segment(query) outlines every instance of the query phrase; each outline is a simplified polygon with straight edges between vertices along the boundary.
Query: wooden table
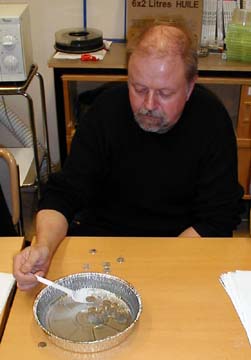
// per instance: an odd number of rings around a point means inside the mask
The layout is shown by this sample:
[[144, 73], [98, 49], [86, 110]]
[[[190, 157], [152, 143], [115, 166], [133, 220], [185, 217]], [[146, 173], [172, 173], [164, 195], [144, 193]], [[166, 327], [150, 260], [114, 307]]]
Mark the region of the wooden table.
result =
[[[0, 237], [0, 272], [12, 273], [12, 261], [13, 257], [15, 254], [17, 252], [22, 248], [24, 239], [22, 238], [24, 237]], [[4, 329], [9, 313], [10, 309], [10, 305], [13, 299], [14, 291], [15, 289], [13, 288], [8, 300], [4, 309], [1, 313], [0, 316], [0, 341], [2, 336]], [[0, 295], [1, 297], [1, 293], [0, 291]]]
[[[238, 269], [247, 270], [251, 268], [251, 238], [215, 239], [157, 238], [68, 238], [59, 246], [47, 277], [54, 279], [73, 273], [81, 272], [88, 263], [91, 271], [103, 272], [103, 262], [111, 262], [111, 273], [131, 282], [142, 296], [143, 312], [135, 331], [120, 345], [108, 351], [87, 355], [68, 352], [56, 347], [35, 323], [32, 306], [39, 288], [28, 293], [17, 291], [2, 342], [0, 346], [0, 359], [13, 360], [20, 354], [27, 360], [67, 359], [122, 360], [146, 360], [150, 359], [195, 360], [235, 359], [242, 360], [251, 358], [251, 348], [244, 329], [228, 296], [219, 281], [220, 275], [224, 272]], [[124, 257], [125, 262], [117, 263], [117, 257]], [[90, 249], [97, 249], [96, 255], [90, 254]]]

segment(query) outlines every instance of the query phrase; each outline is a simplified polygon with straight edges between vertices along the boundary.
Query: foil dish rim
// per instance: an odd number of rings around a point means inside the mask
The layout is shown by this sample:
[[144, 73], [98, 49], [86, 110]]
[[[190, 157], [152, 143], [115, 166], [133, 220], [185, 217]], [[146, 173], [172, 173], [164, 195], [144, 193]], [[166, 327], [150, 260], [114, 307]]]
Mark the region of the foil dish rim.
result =
[[83, 272], [79, 273], [75, 273], [53, 280], [57, 283], [61, 283], [66, 279], [68, 280], [73, 277], [91, 277], [98, 276], [104, 278], [108, 278], [108, 279], [117, 281], [128, 287], [132, 290], [135, 295], [137, 299], [139, 308], [136, 317], [133, 321], [127, 328], [120, 332], [114, 335], [109, 336], [103, 339], [96, 340], [90, 341], [75, 341], [61, 337], [53, 333], [43, 326], [40, 321], [37, 314], [37, 306], [42, 297], [48, 290], [49, 286], [47, 286], [39, 291], [35, 299], [33, 306], [33, 313], [36, 321], [39, 326], [46, 334], [54, 339], [65, 343], [63, 344], [86, 346], [93, 346], [98, 344], [101, 345], [108, 342], [113, 341], [122, 336], [124, 336], [131, 331], [138, 321], [143, 309], [141, 297], [138, 292], [132, 284], [126, 280], [114, 275], [109, 274], [105, 274], [101, 272]]

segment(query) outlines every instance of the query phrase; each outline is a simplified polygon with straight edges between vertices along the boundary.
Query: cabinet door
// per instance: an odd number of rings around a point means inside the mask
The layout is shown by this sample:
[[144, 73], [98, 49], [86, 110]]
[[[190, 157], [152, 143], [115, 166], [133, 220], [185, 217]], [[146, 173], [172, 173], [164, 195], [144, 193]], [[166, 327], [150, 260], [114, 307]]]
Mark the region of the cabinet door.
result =
[[239, 138], [243, 138], [250, 139], [251, 137], [251, 86], [245, 85], [243, 85], [241, 91], [241, 95], [239, 111], [237, 130], [237, 137]]
[[250, 177], [251, 155], [251, 139], [237, 139], [238, 147], [238, 176], [240, 184], [243, 186], [244, 190], [244, 199], [250, 199]]
[[245, 85], [240, 85], [237, 80], [235, 84], [217, 84], [211, 83], [205, 85], [220, 98], [228, 111], [233, 123], [237, 138], [238, 152], [238, 176], [240, 184], [244, 187], [244, 199], [250, 199], [250, 184], [251, 154], [251, 86]]
[[236, 130], [238, 142], [238, 154], [239, 180], [244, 188], [245, 194], [245, 198], [250, 199], [250, 185], [251, 155], [251, 86], [243, 85], [241, 91], [241, 96], [240, 101], [238, 121]]

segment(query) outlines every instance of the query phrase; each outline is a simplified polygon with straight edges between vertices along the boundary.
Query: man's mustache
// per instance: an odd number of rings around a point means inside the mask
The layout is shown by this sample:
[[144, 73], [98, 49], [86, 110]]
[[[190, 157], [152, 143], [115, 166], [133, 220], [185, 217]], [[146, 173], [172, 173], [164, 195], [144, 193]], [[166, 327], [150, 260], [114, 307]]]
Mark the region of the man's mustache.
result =
[[143, 108], [142, 108], [137, 112], [138, 114], [139, 115], [150, 116], [158, 118], [162, 118], [163, 116], [163, 114], [157, 110], [150, 110]]

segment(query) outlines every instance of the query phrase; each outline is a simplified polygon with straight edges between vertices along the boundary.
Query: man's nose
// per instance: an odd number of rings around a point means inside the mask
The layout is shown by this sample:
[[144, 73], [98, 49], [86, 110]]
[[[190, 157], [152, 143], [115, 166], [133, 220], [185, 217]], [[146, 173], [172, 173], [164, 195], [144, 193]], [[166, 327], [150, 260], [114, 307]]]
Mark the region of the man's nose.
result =
[[154, 109], [156, 104], [155, 103], [155, 95], [153, 91], [149, 91], [145, 96], [144, 101], [144, 107], [148, 110], [152, 110]]

